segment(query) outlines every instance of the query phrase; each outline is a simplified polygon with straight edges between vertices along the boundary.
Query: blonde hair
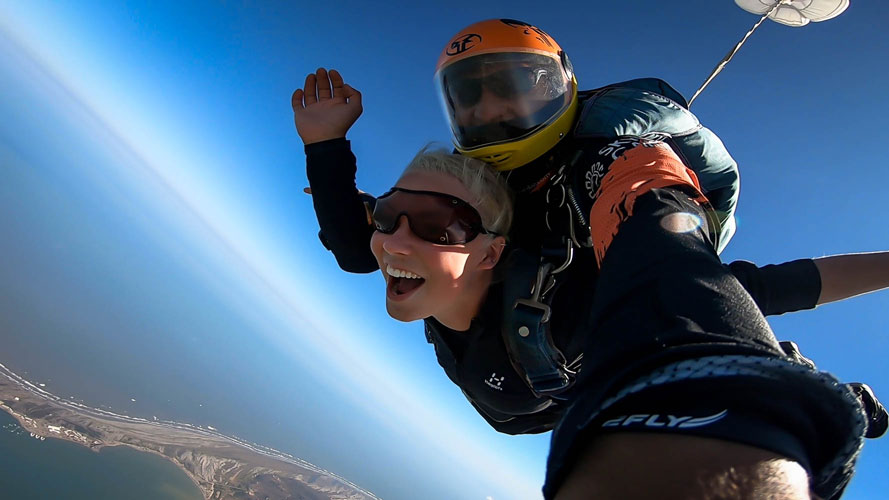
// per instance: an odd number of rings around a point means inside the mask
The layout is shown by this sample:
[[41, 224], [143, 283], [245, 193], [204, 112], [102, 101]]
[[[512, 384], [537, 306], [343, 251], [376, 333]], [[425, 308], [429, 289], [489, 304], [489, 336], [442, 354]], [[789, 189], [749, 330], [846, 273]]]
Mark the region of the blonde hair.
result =
[[493, 168], [480, 160], [458, 154], [452, 153], [445, 149], [427, 145], [419, 151], [402, 173], [402, 177], [411, 172], [429, 172], [449, 175], [461, 182], [473, 198], [464, 200], [473, 206], [480, 214], [484, 228], [499, 235], [506, 236], [509, 231], [513, 217], [512, 194], [505, 181]]

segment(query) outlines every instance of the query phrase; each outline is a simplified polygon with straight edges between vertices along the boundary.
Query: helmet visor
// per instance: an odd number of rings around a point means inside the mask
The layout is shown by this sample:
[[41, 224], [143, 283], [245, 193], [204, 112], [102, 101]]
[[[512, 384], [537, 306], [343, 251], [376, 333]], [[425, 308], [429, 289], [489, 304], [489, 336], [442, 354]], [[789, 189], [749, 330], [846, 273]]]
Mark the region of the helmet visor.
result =
[[457, 146], [465, 150], [517, 140], [532, 134], [549, 123], [567, 108], [571, 100], [571, 82], [558, 59], [552, 56], [533, 53], [494, 53], [471, 57], [442, 68], [435, 77], [444, 110]]

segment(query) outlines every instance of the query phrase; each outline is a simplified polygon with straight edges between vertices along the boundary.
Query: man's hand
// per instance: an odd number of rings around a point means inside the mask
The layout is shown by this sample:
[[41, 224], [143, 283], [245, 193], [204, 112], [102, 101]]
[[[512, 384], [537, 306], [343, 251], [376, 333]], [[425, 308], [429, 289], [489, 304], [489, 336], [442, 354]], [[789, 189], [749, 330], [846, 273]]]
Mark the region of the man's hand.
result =
[[338, 71], [319, 68], [316, 72], [306, 77], [304, 89], [296, 89], [292, 96], [292, 106], [297, 131], [305, 145], [332, 139], [345, 137], [346, 133], [362, 112], [361, 93], [345, 83]]

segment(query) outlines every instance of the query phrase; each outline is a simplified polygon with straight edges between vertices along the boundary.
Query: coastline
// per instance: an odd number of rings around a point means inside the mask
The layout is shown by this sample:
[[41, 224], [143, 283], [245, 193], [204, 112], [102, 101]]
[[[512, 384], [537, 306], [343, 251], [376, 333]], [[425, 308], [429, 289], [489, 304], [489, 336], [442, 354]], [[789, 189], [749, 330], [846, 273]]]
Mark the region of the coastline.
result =
[[244, 499], [246, 495], [272, 500], [291, 498], [298, 492], [303, 498], [338, 500], [381, 500], [376, 496], [345, 479], [305, 461], [279, 451], [219, 433], [214, 429], [184, 423], [138, 418], [90, 407], [60, 398], [21, 377], [0, 363], [0, 409], [10, 414], [22, 428], [41, 439], [52, 438], [73, 442], [97, 452], [106, 447], [124, 446], [163, 457], [177, 466], [196, 484], [206, 500]]

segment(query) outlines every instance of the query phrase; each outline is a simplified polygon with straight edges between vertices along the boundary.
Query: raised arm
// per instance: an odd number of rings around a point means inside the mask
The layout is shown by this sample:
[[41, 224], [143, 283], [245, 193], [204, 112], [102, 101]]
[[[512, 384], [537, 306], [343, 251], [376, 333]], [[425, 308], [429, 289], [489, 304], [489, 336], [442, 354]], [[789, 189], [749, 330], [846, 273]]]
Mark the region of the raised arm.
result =
[[344, 82], [339, 73], [332, 69], [329, 73], [323, 68], [306, 77], [305, 87], [294, 92], [292, 98], [295, 126], [305, 145], [307, 175], [311, 189], [313, 203], [321, 231], [320, 236], [323, 243], [334, 255], [340, 267], [348, 272], [371, 272], [379, 268], [368, 246], [373, 229], [367, 214], [374, 197], [359, 192], [355, 184], [356, 160], [345, 137], [346, 133], [362, 112], [361, 97], [359, 92]]
[[813, 259], [821, 277], [821, 292], [817, 302], [818, 305], [848, 298], [889, 287], [889, 252], [878, 252], [834, 255]]

